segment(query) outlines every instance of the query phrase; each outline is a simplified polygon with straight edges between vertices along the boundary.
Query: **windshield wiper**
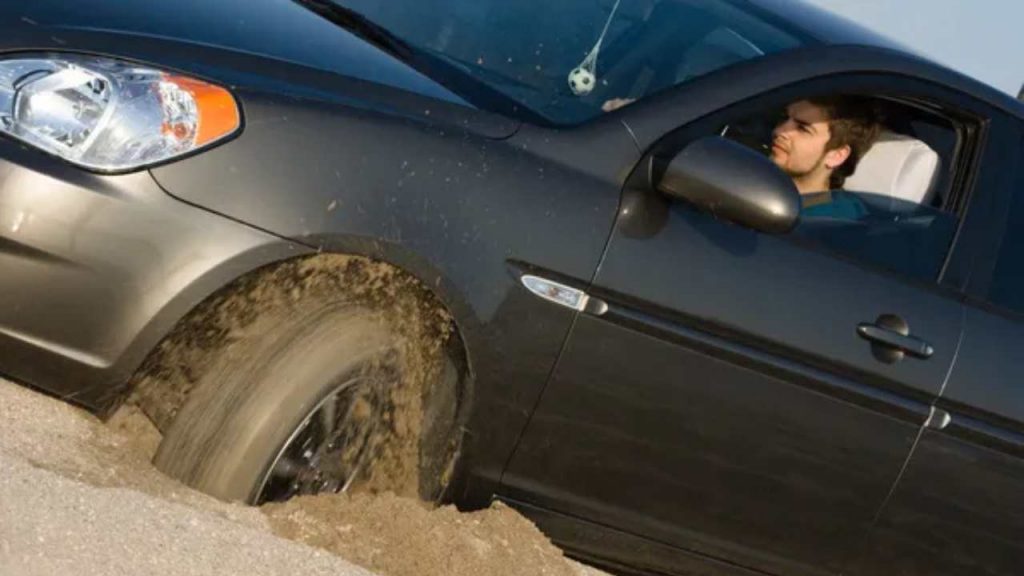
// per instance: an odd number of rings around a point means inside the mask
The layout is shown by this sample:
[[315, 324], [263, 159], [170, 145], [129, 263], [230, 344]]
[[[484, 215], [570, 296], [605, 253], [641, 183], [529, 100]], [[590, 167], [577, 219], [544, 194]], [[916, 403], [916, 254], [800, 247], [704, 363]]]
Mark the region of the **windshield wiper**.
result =
[[360, 13], [339, 4], [337, 0], [292, 0], [297, 4], [317, 14], [327, 20], [384, 50], [473, 104], [475, 107], [518, 119], [524, 118], [536, 124], [547, 125], [550, 121], [513, 98], [475, 76], [465, 63], [456, 64], [451, 57], [425, 48], [415, 47], [385, 28], [369, 19]]
[[416, 51], [411, 45], [388, 30], [373, 22], [361, 14], [339, 4], [332, 0], [292, 0], [298, 4], [312, 11], [331, 22], [355, 34], [361, 38], [381, 48], [390, 54], [404, 61], [408, 61], [414, 57]]

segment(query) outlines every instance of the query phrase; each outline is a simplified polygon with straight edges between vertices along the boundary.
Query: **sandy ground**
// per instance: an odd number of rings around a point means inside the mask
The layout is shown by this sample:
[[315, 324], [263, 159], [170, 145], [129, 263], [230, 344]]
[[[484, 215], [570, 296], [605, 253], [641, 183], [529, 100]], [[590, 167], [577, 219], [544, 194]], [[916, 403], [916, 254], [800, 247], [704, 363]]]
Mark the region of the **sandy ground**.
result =
[[245, 574], [249, 575], [292, 574], [348, 576], [464, 576], [485, 574], [499, 576], [540, 575], [595, 576], [601, 573], [565, 559], [528, 520], [502, 505], [464, 515], [449, 507], [431, 511], [414, 501], [393, 496], [320, 496], [257, 509], [217, 501], [166, 478], [148, 463], [159, 436], [142, 416], [125, 411], [105, 425], [83, 411], [15, 385], [0, 381], [0, 575], [63, 575], [172, 574], [176, 576]]

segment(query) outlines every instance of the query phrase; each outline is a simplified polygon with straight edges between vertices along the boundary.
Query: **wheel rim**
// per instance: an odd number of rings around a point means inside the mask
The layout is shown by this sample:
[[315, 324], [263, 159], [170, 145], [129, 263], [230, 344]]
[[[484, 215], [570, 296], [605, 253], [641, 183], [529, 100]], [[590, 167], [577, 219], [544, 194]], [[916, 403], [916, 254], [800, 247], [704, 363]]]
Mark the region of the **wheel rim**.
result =
[[358, 478], [371, 456], [379, 419], [376, 413], [381, 404], [376, 397], [377, 388], [369, 378], [353, 378], [337, 386], [312, 409], [290, 436], [273, 460], [261, 482], [257, 494], [256, 504], [284, 501], [295, 496], [322, 493], [346, 493]]

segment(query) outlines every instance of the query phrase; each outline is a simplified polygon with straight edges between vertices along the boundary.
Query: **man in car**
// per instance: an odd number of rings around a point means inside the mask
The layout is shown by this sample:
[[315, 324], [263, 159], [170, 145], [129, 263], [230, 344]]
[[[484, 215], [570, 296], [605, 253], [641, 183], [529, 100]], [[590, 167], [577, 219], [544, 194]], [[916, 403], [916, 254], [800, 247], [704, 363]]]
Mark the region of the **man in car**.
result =
[[[845, 180], [854, 173], [859, 162], [871, 147], [881, 130], [874, 107], [865, 99], [851, 96], [837, 95], [797, 101], [786, 107], [784, 119], [774, 128], [770, 151], [770, 159], [792, 178], [802, 198], [803, 204], [802, 214], [806, 216], [824, 216], [856, 220], [866, 213], [863, 203], [857, 197], [842, 191]], [[604, 103], [603, 109], [608, 113], [633, 101], [629, 99], [614, 99]]]
[[854, 219], [864, 216], [865, 210], [859, 198], [841, 191], [846, 179], [854, 173], [859, 162], [871, 147], [880, 132], [880, 126], [872, 106], [863, 99], [847, 96], [832, 96], [798, 101], [787, 106], [784, 119], [774, 128], [770, 156], [771, 160], [792, 178], [803, 200], [803, 214], [810, 216], [827, 216]]

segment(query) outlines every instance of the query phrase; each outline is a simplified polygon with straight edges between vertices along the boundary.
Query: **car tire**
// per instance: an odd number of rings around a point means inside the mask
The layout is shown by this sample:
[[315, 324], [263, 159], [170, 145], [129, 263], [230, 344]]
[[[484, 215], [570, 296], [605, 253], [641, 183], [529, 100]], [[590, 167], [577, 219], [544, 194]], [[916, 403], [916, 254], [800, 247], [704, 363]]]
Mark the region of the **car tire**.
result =
[[[224, 500], [258, 504], [306, 494], [360, 490], [389, 491], [430, 501], [441, 499], [455, 461], [459, 373], [445, 346], [424, 346], [422, 335], [410, 337], [408, 307], [382, 306], [380, 297], [352, 297], [335, 286], [278, 299], [213, 349], [205, 352], [191, 391], [164, 436], [153, 462], [157, 468], [193, 487]], [[391, 302], [415, 297], [391, 293]]]

